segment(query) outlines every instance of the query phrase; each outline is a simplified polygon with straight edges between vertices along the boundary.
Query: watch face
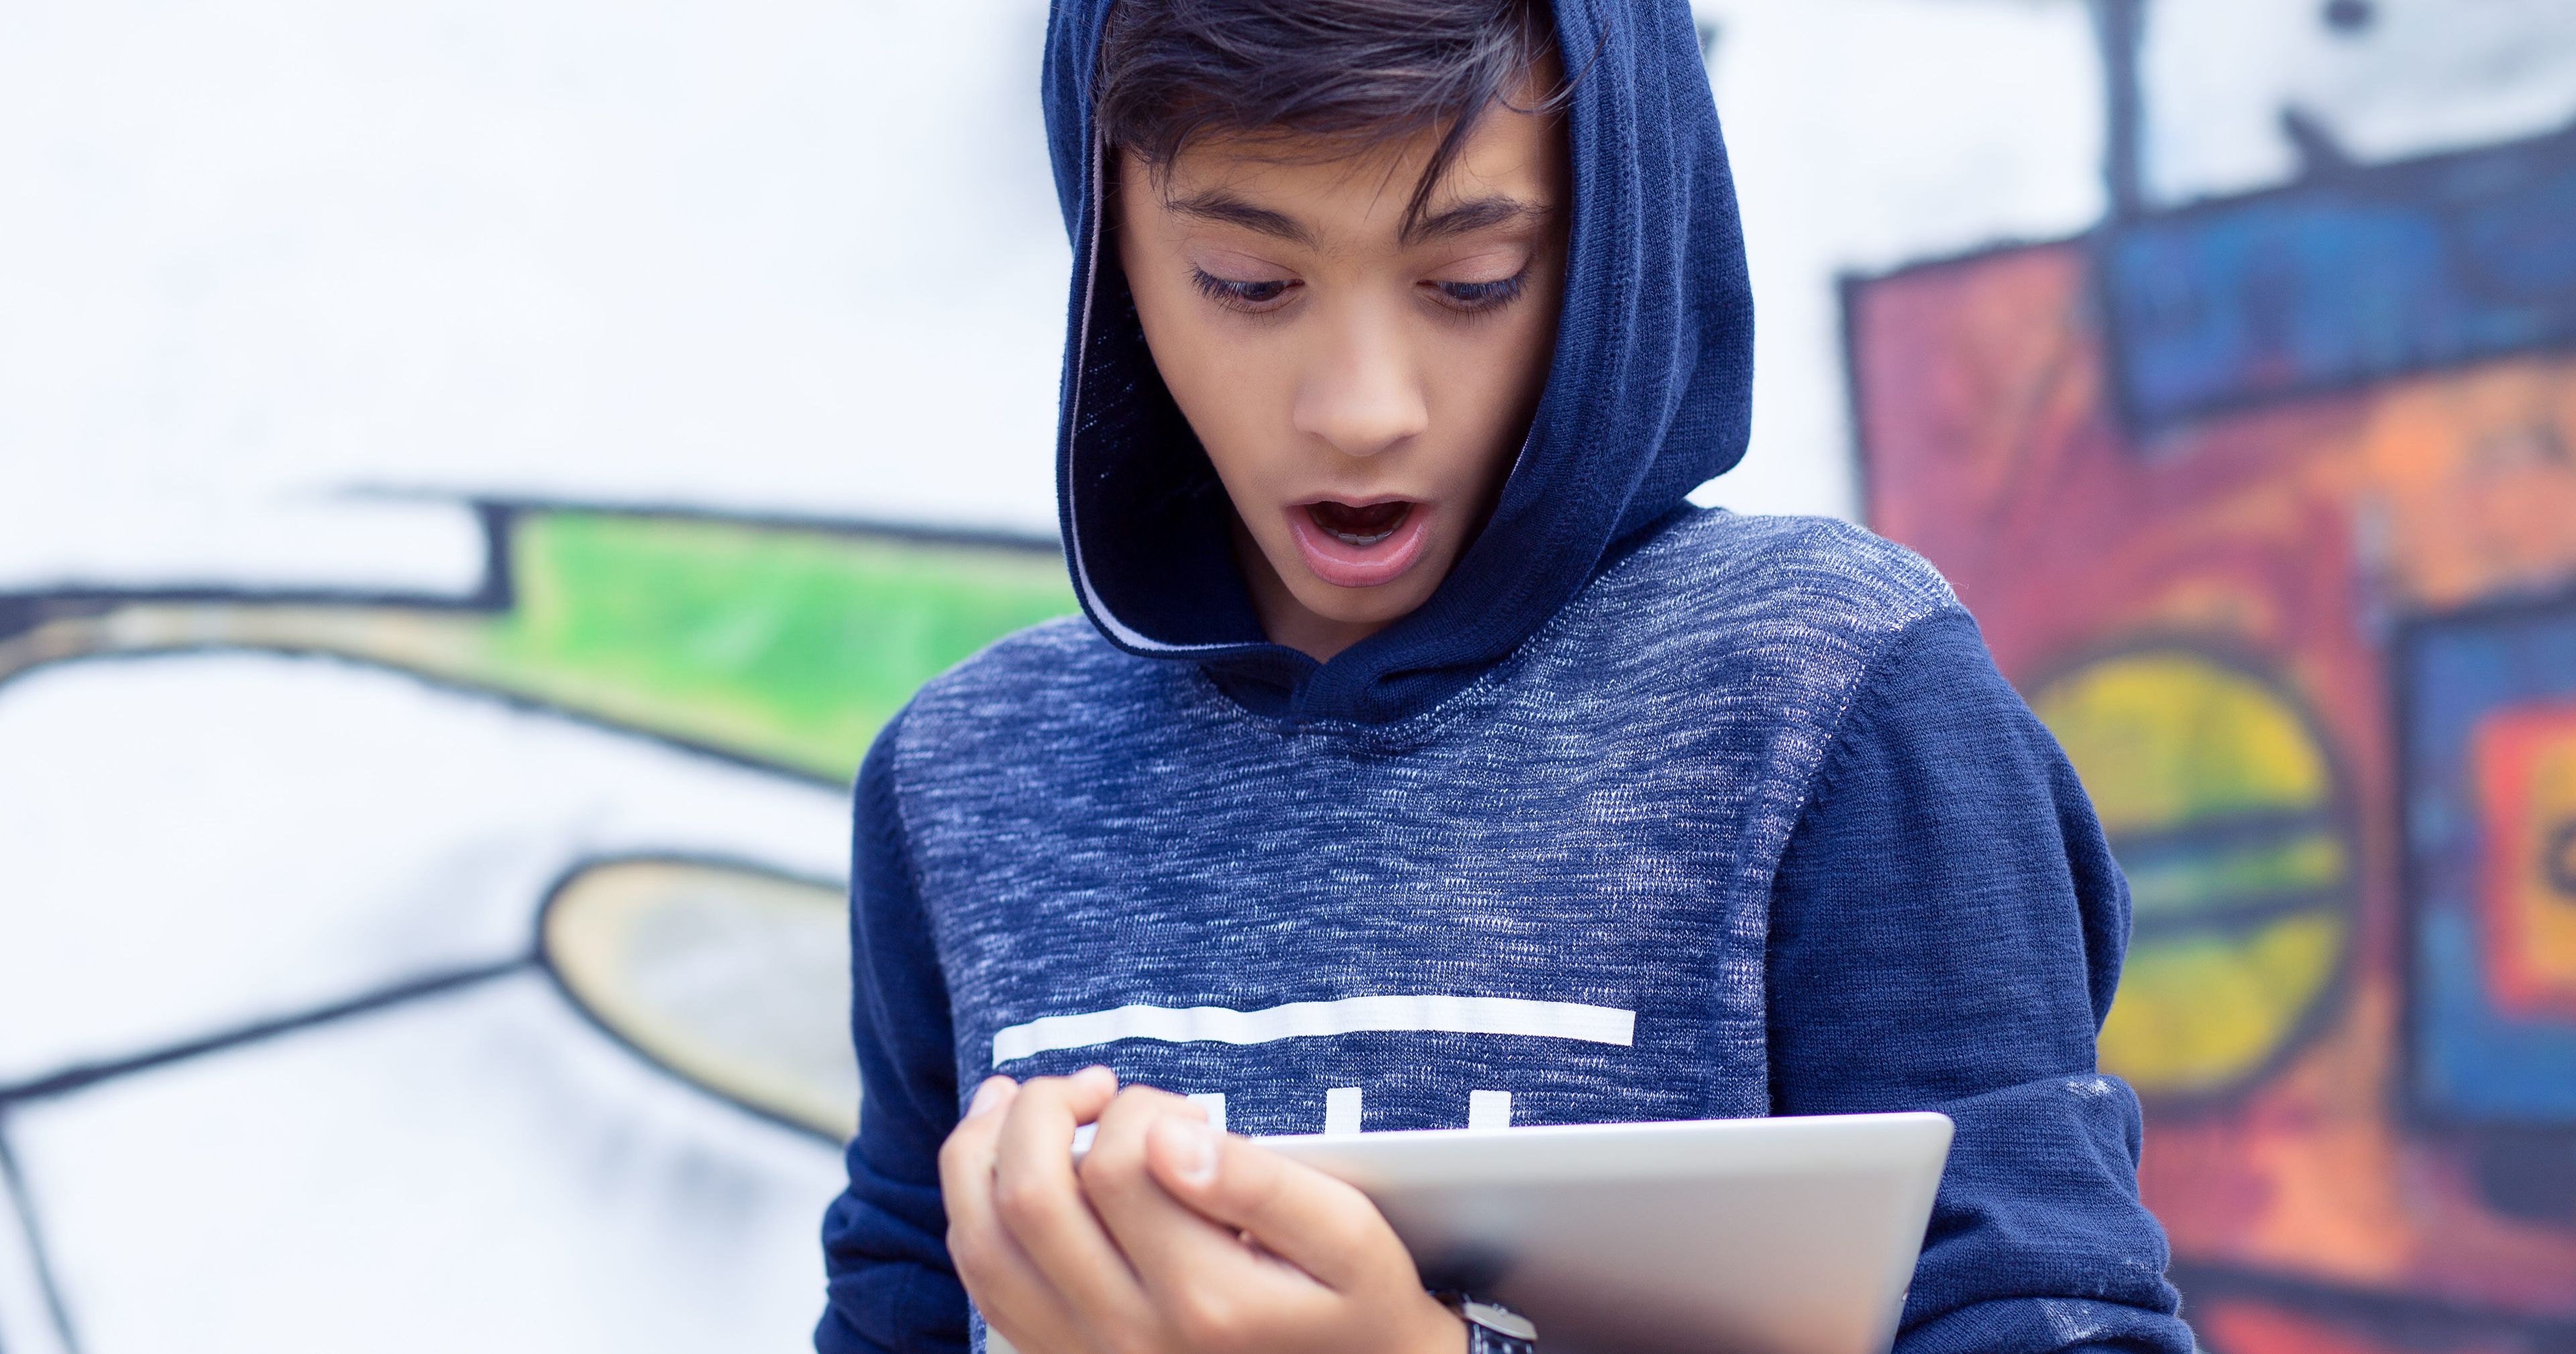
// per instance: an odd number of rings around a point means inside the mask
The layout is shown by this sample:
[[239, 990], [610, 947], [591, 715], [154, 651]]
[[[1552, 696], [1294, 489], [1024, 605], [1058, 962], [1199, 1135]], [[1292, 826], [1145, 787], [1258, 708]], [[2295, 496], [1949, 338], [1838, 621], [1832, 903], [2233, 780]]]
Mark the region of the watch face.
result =
[[1530, 1343], [1536, 1340], [1536, 1329], [1533, 1323], [1518, 1313], [1498, 1305], [1471, 1300], [1463, 1300], [1459, 1305], [1460, 1316], [1470, 1324], [1519, 1342]]

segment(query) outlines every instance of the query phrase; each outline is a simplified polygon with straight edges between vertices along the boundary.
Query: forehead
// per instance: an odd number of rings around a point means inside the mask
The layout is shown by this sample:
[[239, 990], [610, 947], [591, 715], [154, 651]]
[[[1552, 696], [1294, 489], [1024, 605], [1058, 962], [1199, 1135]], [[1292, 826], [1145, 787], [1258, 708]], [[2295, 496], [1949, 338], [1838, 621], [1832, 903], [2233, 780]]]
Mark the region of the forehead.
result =
[[[1436, 128], [1371, 145], [1273, 134], [1208, 136], [1188, 143], [1160, 172], [1141, 174], [1165, 209], [1228, 200], [1291, 216], [1318, 235], [1396, 233], [1446, 129]], [[1567, 197], [1567, 151], [1558, 119], [1498, 104], [1484, 114], [1431, 186], [1422, 204], [1425, 218], [1461, 203], [1499, 198], [1553, 213]]]

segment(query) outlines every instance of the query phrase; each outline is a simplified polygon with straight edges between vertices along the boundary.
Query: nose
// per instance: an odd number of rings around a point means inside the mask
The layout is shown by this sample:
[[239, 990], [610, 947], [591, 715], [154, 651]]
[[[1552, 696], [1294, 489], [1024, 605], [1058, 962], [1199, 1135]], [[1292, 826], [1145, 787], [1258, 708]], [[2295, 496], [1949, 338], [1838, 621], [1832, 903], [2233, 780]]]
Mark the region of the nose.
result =
[[1325, 325], [1297, 388], [1291, 419], [1297, 432], [1323, 441], [1345, 455], [1357, 458], [1373, 457], [1427, 430], [1428, 408], [1417, 365], [1403, 338], [1401, 316], [1379, 313], [1375, 307], [1354, 306], [1335, 323]]

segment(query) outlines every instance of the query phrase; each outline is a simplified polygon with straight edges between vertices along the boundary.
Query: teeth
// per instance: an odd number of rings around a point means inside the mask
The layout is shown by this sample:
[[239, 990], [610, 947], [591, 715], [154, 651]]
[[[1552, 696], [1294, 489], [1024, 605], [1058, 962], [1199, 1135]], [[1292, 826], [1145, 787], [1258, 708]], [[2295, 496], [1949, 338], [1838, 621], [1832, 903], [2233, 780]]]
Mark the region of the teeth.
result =
[[1342, 543], [1359, 548], [1369, 547], [1389, 539], [1409, 520], [1413, 504], [1400, 502], [1377, 504], [1367, 508], [1356, 508], [1336, 502], [1322, 502], [1310, 506], [1308, 516], [1315, 526]]

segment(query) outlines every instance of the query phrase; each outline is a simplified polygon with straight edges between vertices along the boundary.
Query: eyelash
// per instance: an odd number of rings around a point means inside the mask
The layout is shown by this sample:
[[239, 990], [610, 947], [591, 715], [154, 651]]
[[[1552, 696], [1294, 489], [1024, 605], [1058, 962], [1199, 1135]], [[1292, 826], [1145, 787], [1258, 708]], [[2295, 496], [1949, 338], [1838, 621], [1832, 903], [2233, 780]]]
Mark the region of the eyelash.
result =
[[1219, 278], [1193, 267], [1192, 280], [1201, 292], [1221, 305], [1248, 313], [1263, 313], [1276, 308], [1274, 303], [1296, 284], [1285, 280], [1239, 281]]
[[1524, 289], [1527, 273], [1526, 269], [1520, 273], [1504, 279], [1474, 283], [1436, 283], [1434, 288], [1445, 296], [1451, 304], [1468, 313], [1480, 313], [1500, 309], [1518, 300]]
[[[1193, 284], [1206, 296], [1220, 305], [1248, 314], [1265, 314], [1277, 309], [1280, 299], [1300, 284], [1289, 280], [1242, 281], [1220, 278], [1194, 267], [1191, 271]], [[1449, 307], [1466, 314], [1479, 314], [1498, 310], [1518, 300], [1525, 289], [1527, 269], [1509, 278], [1474, 283], [1442, 282], [1430, 284]]]

